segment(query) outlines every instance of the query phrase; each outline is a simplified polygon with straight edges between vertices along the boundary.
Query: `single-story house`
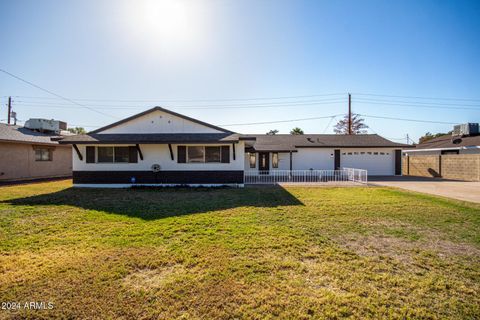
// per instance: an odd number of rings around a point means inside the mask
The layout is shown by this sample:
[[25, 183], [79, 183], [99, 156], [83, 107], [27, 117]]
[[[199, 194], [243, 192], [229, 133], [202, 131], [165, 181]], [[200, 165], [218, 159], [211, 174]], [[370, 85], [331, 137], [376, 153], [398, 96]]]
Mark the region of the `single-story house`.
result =
[[109, 186], [114, 187], [129, 186], [133, 184], [192, 185], [231, 185], [242, 186], [244, 182], [244, 173], [248, 170], [258, 170], [263, 174], [269, 174], [277, 170], [337, 169], [341, 167], [350, 167], [367, 169], [371, 175], [392, 175], [401, 174], [401, 151], [406, 145], [395, 143], [376, 135], [252, 135], [236, 133], [171, 111], [160, 107], [156, 107], [149, 110], [93, 131], [88, 134], [66, 137], [59, 141], [63, 145], [68, 144], [73, 146], [73, 181], [75, 186]]
[[0, 123], [0, 183], [23, 180], [29, 180], [50, 178], [71, 177], [72, 173], [72, 153], [70, 145], [61, 145], [57, 142], [50, 139], [53, 137], [59, 137], [57, 133], [40, 132], [32, 129], [15, 125], [11, 125]]
[[455, 128], [451, 134], [446, 134], [421, 143], [412, 148], [404, 150], [405, 155], [434, 155], [457, 154], [480, 154], [480, 135], [478, 131], [478, 124], [462, 124], [464, 125], [454, 126], [466, 129], [462, 133], [461, 129]]

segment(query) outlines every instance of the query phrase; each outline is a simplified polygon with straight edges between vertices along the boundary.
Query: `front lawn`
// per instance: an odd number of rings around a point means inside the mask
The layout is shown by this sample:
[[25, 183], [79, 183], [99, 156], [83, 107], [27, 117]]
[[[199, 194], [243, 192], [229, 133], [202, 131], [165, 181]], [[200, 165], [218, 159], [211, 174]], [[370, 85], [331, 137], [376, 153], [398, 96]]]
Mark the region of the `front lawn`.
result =
[[[480, 319], [480, 206], [473, 204], [385, 188], [366, 188], [248, 187], [244, 189], [112, 190], [90, 189], [72, 189], [70, 180], [0, 188], [0, 302], [19, 302], [23, 307], [18, 311], [0, 310], [0, 318], [15, 318], [180, 319], [348, 318]], [[53, 309], [31, 310], [23, 308], [25, 302], [53, 302]]]

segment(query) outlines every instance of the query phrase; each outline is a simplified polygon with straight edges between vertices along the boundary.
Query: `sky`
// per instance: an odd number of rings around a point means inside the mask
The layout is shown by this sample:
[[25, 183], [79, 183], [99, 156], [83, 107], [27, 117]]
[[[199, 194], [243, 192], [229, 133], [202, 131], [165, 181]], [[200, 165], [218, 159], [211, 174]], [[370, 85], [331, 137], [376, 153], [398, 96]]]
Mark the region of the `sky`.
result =
[[[368, 1], [204, 0], [94, 0], [70, 1], [0, 0], [0, 68], [50, 92], [44, 91], [0, 71], [0, 121], [5, 122], [7, 97], [13, 96], [13, 108], [20, 122], [35, 117], [64, 120], [71, 126], [81, 126], [91, 130], [158, 105], [240, 133], [265, 133], [273, 128], [287, 134], [294, 127], [300, 127], [307, 133], [333, 133], [332, 127], [348, 109], [348, 93], [352, 94], [352, 110], [364, 117], [370, 133], [376, 133], [398, 142], [404, 142], [407, 134], [416, 141], [425, 132], [448, 132], [455, 123], [480, 122], [480, 1]], [[289, 122], [285, 120], [314, 118]], [[397, 119], [426, 121], [417, 122]]]

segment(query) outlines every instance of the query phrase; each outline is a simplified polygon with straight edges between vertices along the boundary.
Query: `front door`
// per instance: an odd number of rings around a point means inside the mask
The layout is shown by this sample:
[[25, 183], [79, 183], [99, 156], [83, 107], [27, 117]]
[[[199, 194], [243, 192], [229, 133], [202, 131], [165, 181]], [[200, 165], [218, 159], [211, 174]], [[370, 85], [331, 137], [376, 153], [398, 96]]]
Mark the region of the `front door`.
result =
[[269, 170], [269, 153], [265, 152], [260, 152], [259, 155], [259, 169], [261, 174], [268, 174]]

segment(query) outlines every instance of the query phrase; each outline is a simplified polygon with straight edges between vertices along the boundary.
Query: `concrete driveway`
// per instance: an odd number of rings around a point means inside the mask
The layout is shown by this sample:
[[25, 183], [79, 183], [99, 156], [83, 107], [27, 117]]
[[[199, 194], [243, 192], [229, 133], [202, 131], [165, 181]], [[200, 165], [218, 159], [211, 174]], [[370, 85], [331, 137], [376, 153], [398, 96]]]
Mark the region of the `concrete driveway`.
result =
[[413, 191], [446, 197], [455, 199], [480, 203], [480, 182], [472, 182], [448, 180], [433, 178], [416, 177], [406, 176], [400, 176], [398, 177], [369, 177], [369, 184], [382, 186], [395, 187]]

